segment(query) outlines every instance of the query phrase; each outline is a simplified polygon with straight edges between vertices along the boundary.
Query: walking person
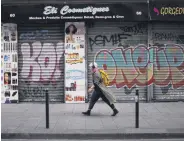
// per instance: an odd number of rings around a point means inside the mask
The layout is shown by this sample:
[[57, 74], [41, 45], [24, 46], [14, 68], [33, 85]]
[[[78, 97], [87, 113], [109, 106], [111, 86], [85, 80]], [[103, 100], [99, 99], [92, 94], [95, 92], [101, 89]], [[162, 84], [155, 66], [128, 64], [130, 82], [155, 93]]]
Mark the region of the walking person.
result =
[[88, 93], [91, 93], [89, 92], [93, 91], [91, 98], [91, 99], [88, 110], [85, 112], [81, 112], [85, 115], [90, 116], [92, 110], [95, 104], [98, 100], [101, 97], [104, 102], [110, 106], [113, 111], [113, 114], [110, 116], [116, 116], [119, 112], [115, 107], [114, 102], [115, 104], [116, 100], [112, 93], [107, 86], [108, 84], [109, 83], [107, 74], [103, 71], [99, 70], [98, 67], [97, 63], [93, 62], [95, 63], [91, 63], [89, 66], [91, 70], [93, 82], [93, 85], [88, 89]]

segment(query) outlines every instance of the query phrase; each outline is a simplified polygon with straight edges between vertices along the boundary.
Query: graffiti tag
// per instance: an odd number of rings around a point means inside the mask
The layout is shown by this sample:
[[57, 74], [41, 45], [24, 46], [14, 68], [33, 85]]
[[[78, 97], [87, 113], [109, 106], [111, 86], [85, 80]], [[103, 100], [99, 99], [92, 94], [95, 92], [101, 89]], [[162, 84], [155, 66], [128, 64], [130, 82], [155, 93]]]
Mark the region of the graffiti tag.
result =
[[97, 35], [93, 38], [90, 37], [89, 40], [89, 44], [91, 48], [92, 51], [92, 48], [94, 45], [99, 46], [106, 46], [107, 43], [111, 43], [112, 46], [116, 45], [120, 43], [121, 43], [122, 40], [127, 39], [127, 36], [132, 36], [129, 34], [122, 33], [118, 34], [113, 34], [108, 37], [105, 35]]
[[35, 87], [31, 87], [27, 86], [28, 87], [24, 87], [22, 90], [23, 94], [23, 97], [44, 97], [46, 92], [45, 88], [39, 86]]
[[118, 27], [125, 33], [129, 33], [134, 34], [134, 35], [147, 33], [147, 24], [145, 23], [138, 23], [138, 24], [131, 26], [124, 26]]
[[21, 46], [21, 51], [23, 59], [23, 65], [20, 72], [22, 78], [24, 78], [28, 81], [41, 82], [53, 82], [53, 84], [55, 84], [55, 80], [59, 78], [61, 75], [61, 65], [60, 61], [64, 51], [64, 47], [62, 42], [57, 43], [56, 47], [54, 44], [50, 43], [42, 43], [38, 41], [31, 44], [27, 43], [23, 43]]
[[[110, 50], [101, 50], [96, 54], [95, 59], [99, 66], [104, 68], [109, 75], [111, 85], [116, 85], [117, 89], [124, 86], [131, 88], [135, 85], [140, 86], [146, 86], [154, 83], [155, 84], [161, 86], [168, 86], [170, 82], [173, 88], [178, 88], [184, 85], [184, 71], [183, 73], [184, 67], [184, 51], [182, 46], [178, 45], [167, 45], [167, 47], [160, 48], [156, 47], [151, 47], [149, 48], [145, 45], [139, 45], [134, 48], [131, 47], [127, 49], [119, 48], [114, 49]], [[154, 76], [153, 74], [154, 71]]]
[[156, 32], [154, 32], [153, 35], [153, 40], [158, 41], [164, 40], [169, 41], [173, 41], [178, 39], [178, 36], [172, 33]]
[[19, 37], [20, 40], [29, 40], [42, 39], [46, 39], [50, 38], [48, 31], [49, 30], [36, 30], [36, 31], [24, 33], [21, 33]]

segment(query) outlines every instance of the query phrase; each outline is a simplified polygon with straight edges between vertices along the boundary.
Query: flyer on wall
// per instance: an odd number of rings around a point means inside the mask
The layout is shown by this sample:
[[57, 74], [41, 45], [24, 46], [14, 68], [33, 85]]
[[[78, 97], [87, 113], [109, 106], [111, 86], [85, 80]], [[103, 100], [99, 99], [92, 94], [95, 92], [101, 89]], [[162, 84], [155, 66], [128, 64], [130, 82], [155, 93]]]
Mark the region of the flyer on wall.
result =
[[4, 68], [3, 70], [4, 66], [4, 58], [2, 52], [1, 53], [1, 99], [2, 101], [2, 96], [4, 93]]
[[85, 26], [84, 22], [67, 22], [65, 25], [65, 102], [68, 103], [84, 103], [85, 101], [86, 87], [85, 68], [86, 63], [85, 60]]
[[17, 26], [16, 24], [6, 23], [2, 25], [2, 35], [1, 42], [2, 40], [1, 48], [2, 46], [1, 52], [2, 50], [1, 61], [1, 85], [2, 89], [1, 92], [1, 103], [18, 103], [18, 62], [17, 43]]

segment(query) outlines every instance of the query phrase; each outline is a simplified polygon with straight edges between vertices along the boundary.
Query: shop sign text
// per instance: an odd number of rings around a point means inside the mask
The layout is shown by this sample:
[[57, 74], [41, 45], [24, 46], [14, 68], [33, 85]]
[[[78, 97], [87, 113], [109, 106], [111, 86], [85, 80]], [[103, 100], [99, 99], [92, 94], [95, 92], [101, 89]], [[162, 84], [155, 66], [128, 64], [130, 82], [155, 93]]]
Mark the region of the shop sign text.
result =
[[[90, 6], [83, 8], [70, 8], [67, 4], [66, 6], [62, 7], [60, 11], [60, 14], [63, 15], [69, 14], [80, 13], [92, 13], [92, 15], [94, 15], [99, 12], [99, 13], [104, 12], [108, 12], [110, 11], [109, 7], [96, 7]], [[47, 6], [43, 9], [46, 10], [42, 13], [45, 15], [56, 14], [58, 13], [58, 8], [57, 8], [53, 6]]]

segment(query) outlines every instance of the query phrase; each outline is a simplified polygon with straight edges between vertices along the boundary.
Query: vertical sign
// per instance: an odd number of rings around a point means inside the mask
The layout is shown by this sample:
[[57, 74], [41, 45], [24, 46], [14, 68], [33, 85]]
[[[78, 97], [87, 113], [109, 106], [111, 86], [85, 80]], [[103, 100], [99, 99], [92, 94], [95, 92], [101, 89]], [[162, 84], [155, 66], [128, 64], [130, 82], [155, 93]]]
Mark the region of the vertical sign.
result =
[[2, 29], [2, 41], [1, 48], [2, 46], [1, 52], [2, 50], [1, 61], [1, 83], [2, 88], [1, 93], [1, 103], [18, 103], [18, 63], [17, 38], [17, 26], [16, 24], [12, 24], [6, 23], [8, 24], [3, 24]]
[[68, 103], [85, 103], [86, 86], [85, 81], [86, 83], [85, 72], [86, 67], [85, 56], [85, 26], [84, 22], [67, 22], [65, 25], [65, 102]]

